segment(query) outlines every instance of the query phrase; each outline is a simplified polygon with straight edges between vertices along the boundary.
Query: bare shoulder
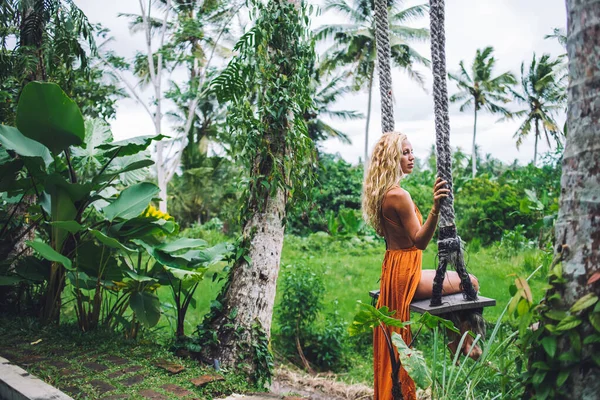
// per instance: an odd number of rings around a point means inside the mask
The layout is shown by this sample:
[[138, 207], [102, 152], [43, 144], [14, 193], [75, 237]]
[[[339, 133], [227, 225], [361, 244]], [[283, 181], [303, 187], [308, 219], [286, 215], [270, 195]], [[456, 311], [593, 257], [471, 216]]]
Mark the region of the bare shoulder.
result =
[[407, 202], [412, 203], [412, 200], [409, 192], [404, 189], [400, 187], [393, 187], [387, 194], [387, 196], [392, 202], [397, 203], [405, 203]]
[[388, 207], [396, 209], [398, 211], [404, 209], [412, 209], [412, 205], [413, 203], [409, 192], [404, 189], [399, 187], [395, 187], [388, 192], [386, 196], [388, 201], [386, 202]]

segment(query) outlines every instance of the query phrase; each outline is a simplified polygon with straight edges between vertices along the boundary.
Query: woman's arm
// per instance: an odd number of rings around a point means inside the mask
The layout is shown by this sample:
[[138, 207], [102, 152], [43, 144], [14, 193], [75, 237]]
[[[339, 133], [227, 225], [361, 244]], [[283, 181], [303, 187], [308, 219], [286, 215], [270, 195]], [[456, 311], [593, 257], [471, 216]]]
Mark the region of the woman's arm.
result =
[[449, 189], [442, 188], [446, 181], [437, 178], [434, 188], [434, 204], [428, 217], [424, 225], [421, 226], [414, 210], [414, 204], [408, 192], [402, 189], [397, 189], [389, 192], [390, 199], [395, 212], [406, 230], [408, 236], [418, 249], [424, 250], [434, 235], [438, 220], [438, 212], [441, 199], [448, 196]]

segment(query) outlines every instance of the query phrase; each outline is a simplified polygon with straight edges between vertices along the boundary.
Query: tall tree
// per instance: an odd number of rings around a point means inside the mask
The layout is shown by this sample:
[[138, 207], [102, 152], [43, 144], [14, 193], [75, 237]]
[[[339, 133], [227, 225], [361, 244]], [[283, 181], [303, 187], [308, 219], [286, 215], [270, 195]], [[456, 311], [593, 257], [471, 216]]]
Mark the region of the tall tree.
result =
[[[596, 0], [567, 0], [569, 74], [568, 107], [567, 122], [569, 129], [562, 164], [560, 207], [555, 229], [556, 236], [555, 253], [560, 262], [555, 266], [551, 287], [546, 294], [542, 312], [544, 329], [534, 345], [531, 374], [536, 398], [554, 398], [597, 399], [600, 392], [600, 365], [598, 340], [600, 329], [600, 306], [598, 300], [600, 293], [600, 171], [597, 164], [600, 159], [600, 109], [598, 105], [598, 83], [600, 79], [600, 8]], [[534, 373], [542, 378], [536, 380]]]
[[219, 297], [218, 307], [214, 307], [199, 330], [201, 336], [214, 346], [204, 346], [207, 358], [211, 361], [216, 360], [229, 367], [243, 365], [256, 380], [263, 381], [268, 378], [272, 361], [268, 346], [287, 210], [298, 199], [306, 199], [313, 184], [314, 146], [308, 135], [305, 118], [305, 112], [313, 107], [310, 69], [314, 61], [314, 47], [307, 24], [309, 20], [306, 3], [294, 0], [273, 0], [266, 3], [257, 0], [251, 3], [254, 7], [252, 14], [257, 16], [255, 26], [242, 37], [234, 49], [239, 53], [215, 81], [214, 87], [220, 101], [232, 100], [228, 113], [228, 125], [232, 131], [237, 161], [245, 166], [249, 183], [242, 209], [243, 233], [228, 285]]
[[[221, 1], [190, 2], [183, 0], [158, 0], [146, 3], [140, 0], [140, 14], [121, 14], [130, 19], [130, 26], [133, 33], [142, 31], [145, 37], [145, 51], [138, 53], [133, 62], [133, 69], [141, 84], [151, 86], [153, 94], [151, 101], [145, 101], [137, 85], [130, 83], [116, 67], [112, 71], [123, 81], [131, 94], [143, 107], [152, 120], [156, 135], [164, 133], [164, 115], [168, 104], [165, 100], [169, 89], [165, 87], [166, 73], [180, 67], [187, 69], [190, 79], [179, 88], [186, 104], [187, 114], [183, 127], [178, 136], [168, 141], [160, 141], [156, 147], [156, 171], [161, 200], [160, 211], [167, 212], [167, 185], [179, 166], [183, 151], [186, 146], [188, 135], [196, 118], [196, 109], [202, 98], [207, 95], [206, 91], [200, 90], [206, 82], [207, 75], [225, 33], [229, 31], [230, 22], [240, 9], [236, 2], [227, 4]], [[104, 61], [110, 61], [113, 57], [108, 54]], [[122, 62], [123, 66], [128, 67], [128, 63]], [[159, 17], [153, 16], [158, 11]]]
[[525, 117], [525, 121], [520, 126], [514, 135], [517, 139], [517, 148], [519, 148], [523, 141], [531, 132], [534, 127], [535, 141], [533, 163], [536, 166], [538, 142], [542, 135], [542, 129], [547, 143], [551, 147], [551, 138], [557, 145], [561, 145], [561, 139], [563, 135], [554, 117], [557, 110], [563, 110], [566, 100], [566, 91], [559, 74], [561, 59], [552, 60], [549, 54], [544, 54], [538, 60], [534, 54], [527, 73], [523, 62], [521, 66], [521, 91], [510, 90], [519, 103], [527, 105], [525, 109], [512, 113], [513, 117]]
[[506, 94], [507, 87], [516, 83], [514, 75], [510, 72], [505, 72], [497, 76], [493, 76], [496, 60], [493, 56], [494, 47], [487, 47], [482, 50], [478, 49], [471, 67], [471, 75], [466, 69], [463, 61], [459, 62], [460, 70], [458, 74], [448, 74], [449, 78], [455, 81], [460, 91], [460, 92], [450, 96], [449, 101], [453, 103], [458, 102], [462, 102], [460, 109], [461, 112], [473, 107], [474, 111], [474, 121], [472, 147], [472, 177], [476, 176], [476, 143], [477, 121], [478, 110], [483, 109], [491, 113], [499, 113], [507, 116], [511, 113], [503, 106], [511, 100]]
[[[318, 40], [334, 39], [334, 43], [325, 53], [325, 64], [332, 68], [347, 67], [352, 75], [353, 79], [352, 83], [354, 90], [361, 90], [367, 87], [368, 99], [367, 114], [365, 132], [365, 151], [364, 159], [366, 164], [368, 156], [368, 143], [372, 98], [373, 83], [375, 75], [377, 54], [376, 55], [374, 4], [374, 0], [328, 0], [325, 4], [325, 10], [333, 10], [342, 15], [350, 23], [325, 25], [316, 32]], [[429, 66], [430, 62], [410, 46], [410, 42], [426, 41], [429, 37], [428, 29], [411, 28], [403, 24], [415, 18], [424, 16], [427, 11], [427, 5], [418, 5], [404, 9], [400, 8], [401, 2], [394, 0], [389, 14], [391, 55], [393, 65], [402, 69], [414, 80], [423, 86], [424, 82], [423, 77], [413, 68], [417, 65]]]

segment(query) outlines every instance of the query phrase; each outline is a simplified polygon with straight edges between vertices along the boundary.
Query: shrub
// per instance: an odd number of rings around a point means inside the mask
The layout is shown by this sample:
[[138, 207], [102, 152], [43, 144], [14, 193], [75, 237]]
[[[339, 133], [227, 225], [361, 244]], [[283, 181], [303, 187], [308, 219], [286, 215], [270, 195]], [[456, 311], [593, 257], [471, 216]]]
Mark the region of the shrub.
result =
[[323, 307], [323, 297], [325, 290], [322, 278], [303, 265], [287, 267], [292, 270], [286, 274], [282, 283], [283, 298], [277, 313], [277, 318], [280, 328], [279, 342], [284, 353], [295, 358], [299, 358], [305, 368], [310, 369], [312, 364], [320, 369], [333, 369], [343, 365], [343, 356], [345, 349], [346, 326], [336, 312], [331, 313], [326, 316], [323, 324], [316, 324], [319, 314]]
[[501, 249], [503, 249], [507, 255], [511, 256], [516, 254], [520, 251], [527, 247], [531, 244], [527, 238], [524, 233], [524, 225], [517, 225], [511, 230], [504, 230], [500, 244]]

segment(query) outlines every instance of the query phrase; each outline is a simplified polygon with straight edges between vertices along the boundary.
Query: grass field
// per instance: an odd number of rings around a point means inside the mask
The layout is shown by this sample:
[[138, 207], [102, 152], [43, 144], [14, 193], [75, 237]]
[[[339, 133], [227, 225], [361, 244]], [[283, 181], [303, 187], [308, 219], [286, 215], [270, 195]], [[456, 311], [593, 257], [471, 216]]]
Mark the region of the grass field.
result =
[[[357, 301], [370, 302], [369, 291], [377, 288], [385, 247], [383, 241], [352, 237], [331, 237], [321, 232], [307, 237], [286, 236], [283, 250], [273, 325], [273, 332], [275, 339], [279, 330], [277, 311], [282, 298], [282, 281], [296, 267], [303, 265], [322, 278], [325, 288], [321, 317], [317, 324], [322, 323], [323, 316], [336, 310], [343, 321], [350, 324], [357, 310]], [[488, 322], [494, 323], [510, 299], [509, 288], [517, 276], [527, 277], [541, 264], [545, 253], [536, 249], [526, 249], [513, 253], [499, 246], [466, 251], [468, 271], [477, 276], [481, 285], [480, 294], [497, 300], [497, 306], [485, 309], [484, 316]], [[346, 370], [340, 373], [339, 378], [351, 382], [372, 382], [372, 356], [369, 336], [351, 340], [348, 349]], [[212, 267], [196, 293], [196, 307], [188, 311], [186, 333], [190, 335], [210, 307], [210, 303], [216, 296], [222, 285], [219, 280], [213, 280], [213, 275], [220, 276], [223, 265]], [[543, 269], [529, 280], [534, 299], [538, 301], [543, 294], [545, 282]], [[434, 243], [423, 253], [423, 268], [435, 268], [436, 247]], [[173, 330], [169, 324], [169, 319], [163, 316], [157, 328], [167, 334]], [[162, 302], [171, 302], [170, 289], [164, 286], [159, 292]], [[428, 346], [431, 339], [425, 333], [417, 347]], [[275, 340], [273, 349], [278, 350], [278, 344]], [[424, 349], [427, 357], [428, 349]]]
[[[332, 237], [321, 234], [316, 234], [306, 238], [286, 235], [282, 256], [279, 283], [296, 265], [305, 265], [313, 272], [321, 276], [325, 286], [324, 312], [337, 310], [344, 321], [351, 322], [356, 311], [357, 301], [370, 302], [369, 291], [378, 288], [382, 262], [385, 251], [384, 242], [377, 240], [370, 241], [353, 237]], [[541, 263], [542, 251], [529, 249], [511, 256], [500, 247], [489, 247], [466, 253], [468, 271], [478, 277], [481, 286], [480, 291], [481, 295], [497, 299], [497, 306], [486, 309], [484, 315], [487, 321], [494, 323], [510, 299], [509, 288], [517, 276], [526, 277]], [[195, 296], [197, 306], [188, 312], [186, 333], [190, 334], [208, 310], [211, 302], [217, 295], [222, 285], [222, 281], [212, 279], [214, 275], [221, 276], [223, 265], [218, 265], [210, 269], [205, 280], [201, 282]], [[530, 283], [534, 299], [539, 299], [543, 292], [545, 281], [541, 272], [531, 279]], [[423, 253], [423, 268], [435, 268], [436, 246], [431, 244]], [[172, 304], [170, 288], [162, 287], [158, 290], [162, 301]], [[159, 327], [169, 329], [168, 318], [162, 318]], [[282, 291], [278, 289], [275, 310], [281, 300]], [[274, 330], [278, 328], [274, 319]]]

